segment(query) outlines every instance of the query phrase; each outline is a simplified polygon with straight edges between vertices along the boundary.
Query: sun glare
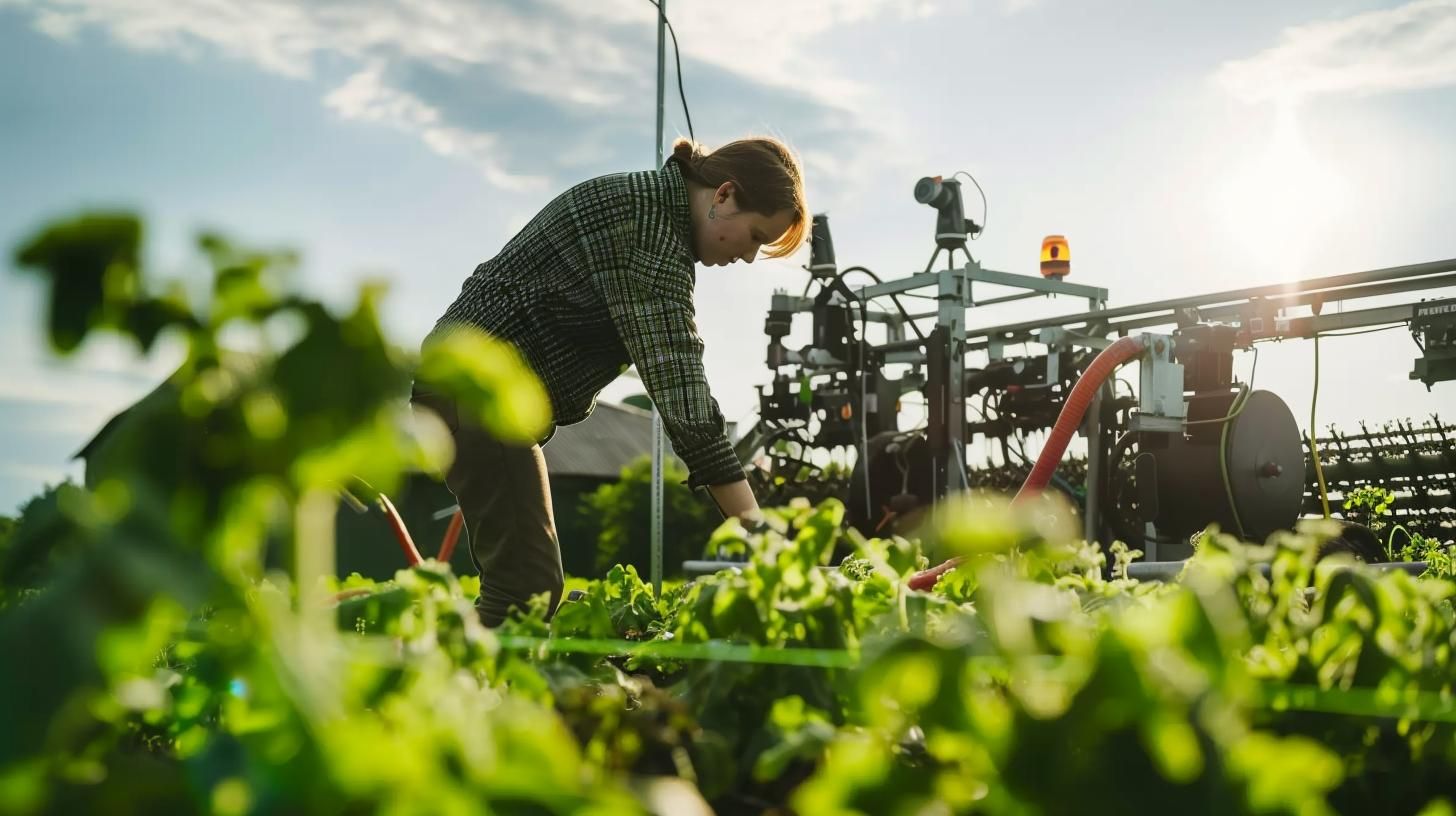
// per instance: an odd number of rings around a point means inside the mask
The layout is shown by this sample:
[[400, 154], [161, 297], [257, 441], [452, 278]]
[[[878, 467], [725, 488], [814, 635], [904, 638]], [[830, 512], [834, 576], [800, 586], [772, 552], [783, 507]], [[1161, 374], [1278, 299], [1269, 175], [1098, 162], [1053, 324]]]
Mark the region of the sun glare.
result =
[[1301, 131], [1295, 108], [1288, 105], [1277, 108], [1272, 136], [1263, 149], [1249, 155], [1247, 161], [1234, 169], [1223, 184], [1215, 186], [1214, 208], [1235, 244], [1248, 256], [1249, 261], [1275, 280], [1292, 280], [1311, 273], [1308, 266], [1321, 240], [1326, 239], [1349, 200], [1348, 186], [1342, 177], [1310, 150]]

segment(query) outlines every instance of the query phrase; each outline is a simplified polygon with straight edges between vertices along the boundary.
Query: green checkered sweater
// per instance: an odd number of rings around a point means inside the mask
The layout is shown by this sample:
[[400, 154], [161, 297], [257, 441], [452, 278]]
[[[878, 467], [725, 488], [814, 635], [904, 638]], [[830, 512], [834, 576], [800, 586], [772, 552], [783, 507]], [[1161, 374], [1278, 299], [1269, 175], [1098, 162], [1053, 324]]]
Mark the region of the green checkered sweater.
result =
[[745, 475], [728, 439], [721, 410], [709, 390], [702, 362], [703, 344], [695, 327], [693, 295], [695, 272], [687, 186], [676, 163], [670, 160], [662, 170], [607, 175], [578, 184], [551, 201], [493, 258], [477, 267], [432, 333], [432, 337], [458, 324], [473, 325], [516, 346], [543, 382], [550, 397], [556, 425], [572, 424], [588, 417], [594, 408], [598, 393], [633, 363], [658, 410], [674, 451], [688, 467], [690, 487], [740, 481]]

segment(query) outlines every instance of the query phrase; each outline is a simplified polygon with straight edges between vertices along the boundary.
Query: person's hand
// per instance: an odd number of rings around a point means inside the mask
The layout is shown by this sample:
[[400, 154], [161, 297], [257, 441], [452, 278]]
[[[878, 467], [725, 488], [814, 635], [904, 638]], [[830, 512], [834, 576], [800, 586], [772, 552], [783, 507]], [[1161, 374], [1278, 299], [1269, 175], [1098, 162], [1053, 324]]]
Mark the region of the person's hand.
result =
[[771, 528], [761, 510], [756, 510], [751, 512], [739, 515], [738, 520], [746, 532], [750, 534], [759, 534], [767, 531]]

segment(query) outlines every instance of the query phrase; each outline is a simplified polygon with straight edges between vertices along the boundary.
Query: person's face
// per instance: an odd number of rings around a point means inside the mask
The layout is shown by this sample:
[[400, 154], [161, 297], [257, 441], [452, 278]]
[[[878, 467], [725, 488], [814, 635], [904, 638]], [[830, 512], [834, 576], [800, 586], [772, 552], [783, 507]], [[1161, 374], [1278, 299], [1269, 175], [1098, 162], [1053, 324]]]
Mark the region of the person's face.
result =
[[699, 262], [706, 266], [726, 265], [740, 260], [751, 264], [763, 245], [774, 243], [787, 231], [793, 220], [792, 211], [782, 211], [770, 216], [738, 209], [733, 184], [725, 183], [714, 192], [710, 204], [711, 219], [705, 213], [697, 226], [697, 251]]

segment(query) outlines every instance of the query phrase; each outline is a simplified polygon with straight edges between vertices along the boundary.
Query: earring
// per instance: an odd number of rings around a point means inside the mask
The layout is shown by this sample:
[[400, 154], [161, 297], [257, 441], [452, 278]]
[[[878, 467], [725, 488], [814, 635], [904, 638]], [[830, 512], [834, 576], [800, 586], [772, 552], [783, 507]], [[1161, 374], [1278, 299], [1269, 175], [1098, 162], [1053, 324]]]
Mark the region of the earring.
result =
[[716, 218], [715, 211], [715, 205], [709, 207], [710, 208], [707, 215], [708, 219], [712, 220]]

